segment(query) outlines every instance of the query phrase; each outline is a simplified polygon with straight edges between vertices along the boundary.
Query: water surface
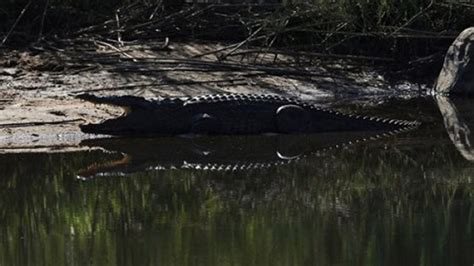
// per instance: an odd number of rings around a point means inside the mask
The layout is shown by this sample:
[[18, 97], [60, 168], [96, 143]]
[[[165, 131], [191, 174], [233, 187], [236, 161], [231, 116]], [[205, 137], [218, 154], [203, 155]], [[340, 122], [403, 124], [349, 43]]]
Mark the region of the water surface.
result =
[[[383, 108], [388, 113], [409, 109], [412, 115], [425, 122], [421, 128], [407, 133], [346, 145], [337, 145], [345, 139], [316, 141], [309, 149], [296, 140], [272, 139], [247, 141], [214, 141], [197, 142], [197, 149], [186, 149], [186, 140], [125, 143], [116, 143], [113, 150], [134, 151], [134, 157], [124, 161], [121, 154], [97, 151], [53, 154], [0, 154], [0, 265], [312, 265], [472, 265], [474, 241], [474, 162], [469, 160], [469, 136], [465, 128], [473, 127], [468, 104], [452, 103], [462, 116], [455, 128], [446, 117], [450, 108], [441, 113], [432, 100], [397, 104]], [[214, 171], [192, 168], [192, 160], [201, 164], [217, 162], [222, 165], [238, 162], [245, 166], [254, 162], [253, 167], [235, 171]], [[176, 167], [185, 161], [191, 166], [186, 169]], [[78, 178], [83, 172], [99, 174]], [[277, 157], [275, 151], [286, 151]], [[301, 153], [310, 155], [298, 158]]]

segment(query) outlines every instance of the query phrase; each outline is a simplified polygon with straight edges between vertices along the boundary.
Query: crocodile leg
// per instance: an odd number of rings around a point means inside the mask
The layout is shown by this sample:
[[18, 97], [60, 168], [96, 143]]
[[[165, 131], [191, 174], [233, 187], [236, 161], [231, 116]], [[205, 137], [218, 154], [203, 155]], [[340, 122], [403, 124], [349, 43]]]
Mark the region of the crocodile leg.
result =
[[310, 117], [309, 112], [300, 106], [296, 105], [283, 105], [277, 109], [276, 114], [276, 122], [277, 128], [279, 133], [286, 133], [284, 134], [293, 133], [303, 133], [308, 131], [308, 126], [310, 123]]

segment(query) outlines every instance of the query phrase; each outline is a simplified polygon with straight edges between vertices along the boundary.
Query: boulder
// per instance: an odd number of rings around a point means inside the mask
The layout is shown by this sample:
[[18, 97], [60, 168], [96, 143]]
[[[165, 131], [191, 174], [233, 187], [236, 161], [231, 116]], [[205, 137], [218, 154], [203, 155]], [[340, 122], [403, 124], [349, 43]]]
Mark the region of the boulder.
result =
[[474, 95], [474, 27], [471, 27], [464, 30], [455, 40], [448, 50], [444, 62], [443, 67], [436, 82], [434, 89], [437, 94], [463, 94]]

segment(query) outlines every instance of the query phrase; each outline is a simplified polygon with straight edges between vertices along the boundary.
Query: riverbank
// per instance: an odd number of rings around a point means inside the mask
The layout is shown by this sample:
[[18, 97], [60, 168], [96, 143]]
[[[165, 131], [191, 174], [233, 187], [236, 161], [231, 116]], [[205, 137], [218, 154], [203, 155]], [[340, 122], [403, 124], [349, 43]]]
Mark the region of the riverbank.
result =
[[[324, 106], [334, 106], [349, 101], [373, 104], [392, 98], [410, 98], [422, 93], [419, 86], [403, 81], [396, 83], [386, 79], [376, 68], [345, 60], [319, 60], [315, 57], [265, 53], [249, 56], [230, 57], [224, 61], [217, 61], [214, 55], [206, 52], [220, 49], [225, 45], [218, 43], [168, 43], [166, 48], [157, 49], [160, 43], [150, 42], [125, 46], [118, 48], [100, 43], [93, 46], [72, 46], [56, 51], [51, 50], [36, 52], [29, 50], [20, 51], [14, 50], [7, 52], [0, 62], [0, 133], [0, 150], [9, 152], [14, 149], [31, 147], [53, 149], [75, 146], [81, 140], [88, 137], [80, 133], [78, 125], [84, 123], [95, 123], [121, 114], [122, 110], [110, 106], [96, 105], [79, 100], [75, 96], [82, 93], [92, 93], [96, 95], [133, 95], [149, 98], [193, 96], [202, 94], [237, 93], [275, 94], [315, 102]], [[312, 60], [311, 66], [303, 63]]]
[[[188, 4], [172, 8], [162, 3], [155, 6], [140, 2], [122, 5], [106, 18], [94, 20], [90, 26], [65, 24], [62, 34], [55, 25], [62, 20], [54, 16], [61, 7], [54, 1], [47, 1], [42, 4], [26, 2], [24, 7], [18, 9], [18, 16], [10, 28], [0, 29], [5, 33], [1, 41], [0, 78], [0, 150], [8, 152], [32, 148], [52, 150], [76, 147], [80, 140], [90, 137], [80, 133], [78, 124], [95, 123], [121, 114], [122, 110], [108, 106], [98, 106], [78, 100], [75, 96], [82, 93], [92, 93], [98, 95], [133, 95], [148, 98], [191, 96], [216, 93], [242, 93], [275, 94], [287, 97], [295, 97], [333, 108], [338, 108], [348, 103], [372, 106], [393, 98], [409, 98], [423, 95], [433, 82], [441, 67], [445, 50], [457, 33], [454, 26], [445, 31], [436, 31], [441, 24], [464, 25], [461, 19], [455, 23], [451, 17], [429, 20], [444, 10], [459, 11], [460, 6], [422, 3], [419, 11], [407, 9], [404, 17], [394, 20], [398, 13], [388, 4], [378, 6], [373, 10], [366, 6], [355, 7], [345, 2], [338, 6], [327, 3], [323, 5], [305, 4], [278, 6], [274, 5]], [[28, 11], [36, 15], [40, 28], [27, 26]], [[37, 40], [21, 39], [29, 29], [37, 32]], [[331, 14], [337, 14], [336, 21], [327, 21]], [[379, 24], [373, 25], [373, 19], [380, 19]], [[377, 16], [367, 16], [376, 9]], [[469, 13], [470, 9], [466, 7], [462, 14]], [[350, 11], [359, 8], [359, 13]], [[360, 21], [351, 24], [349, 20]]]

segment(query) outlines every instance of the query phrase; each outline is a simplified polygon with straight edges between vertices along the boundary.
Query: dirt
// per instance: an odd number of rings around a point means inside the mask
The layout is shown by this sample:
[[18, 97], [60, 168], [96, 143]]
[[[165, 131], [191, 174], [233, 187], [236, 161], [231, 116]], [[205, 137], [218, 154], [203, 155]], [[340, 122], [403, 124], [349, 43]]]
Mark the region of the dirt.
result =
[[191, 96], [213, 93], [243, 93], [276, 94], [291, 97], [297, 97], [323, 105], [333, 104], [342, 101], [364, 99], [376, 99], [396, 97], [412, 97], [418, 88], [408, 83], [389, 84], [382, 76], [370, 68], [341, 61], [324, 62], [314, 58], [304, 58], [266, 53], [252, 53], [228, 57], [222, 61], [216, 58], [223, 53], [211, 53], [222, 48], [223, 44], [173, 43], [165, 47], [161, 43], [151, 43], [145, 44], [126, 44], [122, 46], [100, 42], [94, 45], [54, 47], [40, 50], [4, 50], [0, 59], [0, 152], [23, 152], [66, 151], [82, 149], [80, 141], [87, 138], [98, 137], [81, 133], [78, 126], [84, 123], [94, 123], [121, 115], [122, 109], [110, 106], [96, 105], [74, 98], [80, 93], [92, 93], [98, 95], [133, 95], [151, 98], [174, 96]]

